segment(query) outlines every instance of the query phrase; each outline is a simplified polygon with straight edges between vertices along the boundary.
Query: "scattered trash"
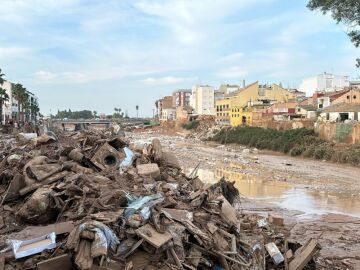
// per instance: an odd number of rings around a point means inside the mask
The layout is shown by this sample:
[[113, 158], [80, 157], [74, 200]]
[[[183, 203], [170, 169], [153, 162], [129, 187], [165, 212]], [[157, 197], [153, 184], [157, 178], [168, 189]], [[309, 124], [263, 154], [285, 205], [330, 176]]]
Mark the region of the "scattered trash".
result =
[[47, 249], [52, 249], [56, 247], [56, 234], [53, 232], [47, 235], [29, 240], [22, 241], [20, 240], [9, 240], [8, 243], [10, 244], [14, 254], [15, 258], [16, 259], [17, 259], [29, 256], [35, 254], [39, 253]]
[[265, 247], [273, 261], [276, 265], [278, 265], [284, 261], [284, 257], [279, 250], [275, 243], [272, 242], [267, 244], [266, 243]]
[[257, 221], [257, 226], [260, 228], [266, 227], [268, 224], [268, 223], [265, 218], [261, 219]]
[[[1, 244], [0, 269], [37, 269], [41, 270], [60, 269], [169, 269], [260, 269], [277, 264], [279, 268], [289, 266], [290, 270], [299, 269], [310, 261], [318, 249], [312, 241], [298, 251], [285, 248], [285, 235], [275, 233], [273, 229], [282, 229], [283, 218], [274, 214], [269, 215], [269, 222], [262, 217], [239, 212], [239, 193], [234, 184], [223, 179], [212, 185], [204, 183], [196, 175], [199, 164], [189, 176], [182, 172], [175, 153], [163, 150], [158, 138], [141, 148], [133, 146], [124, 137], [120, 137], [121, 129], [117, 126], [112, 130], [105, 131], [87, 130], [70, 133], [48, 134], [37, 137], [25, 133], [21, 140], [0, 153], [4, 158], [0, 163], [0, 243], [10, 243], [6, 246]], [[286, 262], [280, 250], [286, 254]], [[27, 260], [16, 260], [27, 256]], [[266, 250], [271, 256], [265, 256]]]

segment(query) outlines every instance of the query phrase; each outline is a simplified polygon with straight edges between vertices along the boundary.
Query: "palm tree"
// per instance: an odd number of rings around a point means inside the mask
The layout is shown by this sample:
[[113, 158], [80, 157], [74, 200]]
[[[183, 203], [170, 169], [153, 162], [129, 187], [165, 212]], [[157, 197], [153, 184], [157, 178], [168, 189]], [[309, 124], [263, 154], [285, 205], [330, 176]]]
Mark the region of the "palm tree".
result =
[[18, 107], [17, 120], [19, 121], [21, 111], [22, 113], [24, 109], [26, 106], [27, 108], [28, 98], [29, 98], [26, 88], [22, 87], [24, 86], [20, 84], [15, 84], [13, 88], [13, 94], [14, 98], [18, 101]]
[[140, 106], [136, 105], [137, 117], [138, 119], [138, 113], [139, 107]]
[[37, 100], [33, 100], [35, 101], [30, 105], [30, 108], [31, 116], [34, 117], [35, 121], [36, 124], [37, 120], [37, 116], [40, 110], [39, 107]]
[[[2, 110], [3, 104], [4, 102], [9, 100], [9, 97], [5, 89], [4, 89], [0, 87], [0, 125], [2, 125]], [[2, 86], [5, 80], [4, 79], [5, 74], [3, 74], [1, 68], [0, 70], [0, 86]]]
[[4, 85], [3, 84], [5, 80], [2, 78], [6, 75], [1, 73], [2, 71], [0, 67], [0, 69], [0, 85]]
[[[3, 104], [4, 102], [9, 101], [9, 96], [6, 91], [6, 90], [0, 87], [0, 125], [2, 125], [3, 117], [3, 111], [2, 113]], [[0, 77], [1, 79], [1, 75]]]

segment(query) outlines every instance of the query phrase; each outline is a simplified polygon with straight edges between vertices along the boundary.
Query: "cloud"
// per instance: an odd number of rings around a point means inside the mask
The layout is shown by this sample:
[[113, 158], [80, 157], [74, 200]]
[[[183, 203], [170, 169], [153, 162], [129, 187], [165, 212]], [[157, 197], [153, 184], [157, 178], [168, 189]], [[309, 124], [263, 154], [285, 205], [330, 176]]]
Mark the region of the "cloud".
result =
[[81, 83], [88, 82], [89, 78], [85, 75], [81, 73], [73, 72], [64, 72], [56, 73], [48, 71], [46, 71], [40, 70], [42, 71], [38, 71], [33, 74], [33, 80], [37, 83], [51, 83], [62, 84], [77, 83]]
[[244, 57], [244, 53], [240, 52], [236, 52], [236, 53], [229, 54], [224, 56], [220, 58], [219, 62], [222, 63], [236, 62], [240, 60], [240, 59]]
[[151, 85], [171, 85], [183, 83], [187, 82], [189, 83], [193, 82], [197, 80], [197, 77], [181, 77], [171, 76], [167, 76], [165, 77], [161, 77], [157, 78], [149, 77], [143, 80], [141, 80], [144, 84]]
[[8, 47], [0, 47], [0, 59], [10, 58], [15, 57], [20, 57], [25, 54], [29, 52], [30, 50], [29, 48], [20, 46], [10, 46]]
[[237, 66], [231, 66], [233, 67], [226, 68], [221, 70], [217, 72], [216, 71], [216, 76], [227, 78], [244, 78], [248, 73], [249, 72], [241, 67]]
[[236, 0], [216, 1], [212, 0], [190, 1], [173, 1], [161, 0], [157, 1], [139, 0], [135, 2], [134, 7], [148, 16], [157, 24], [167, 29], [172, 33], [172, 37], [185, 45], [204, 45], [204, 41], [209, 41], [213, 38], [217, 38], [222, 33], [223, 19], [231, 15], [235, 15], [239, 10], [247, 8], [250, 6], [267, 2], [271, 2], [274, 0]]

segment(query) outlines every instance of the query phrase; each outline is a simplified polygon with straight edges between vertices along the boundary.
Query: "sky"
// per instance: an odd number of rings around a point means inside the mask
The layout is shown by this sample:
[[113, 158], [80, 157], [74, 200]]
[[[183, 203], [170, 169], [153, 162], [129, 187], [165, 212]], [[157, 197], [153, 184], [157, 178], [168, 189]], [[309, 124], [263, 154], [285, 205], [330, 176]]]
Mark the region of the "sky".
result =
[[247, 84], [257, 81], [264, 83], [281, 83], [287, 87], [297, 87], [303, 78], [327, 71], [356, 78], [360, 75], [354, 61], [360, 54], [350, 41], [343, 25], [337, 25], [330, 16], [308, 10], [306, 6], [307, 0], [287, 1], [283, 0], [54, 0], [0, 0], [0, 67], [8, 80], [19, 83], [38, 96], [42, 113], [47, 114], [66, 109], [77, 110], [88, 109], [107, 114], [112, 113], [115, 107], [127, 110], [130, 116], [136, 116], [135, 106], [139, 104], [139, 116], [152, 116], [155, 100], [180, 88], [190, 88], [195, 84], [208, 84], [218, 88], [221, 83], [241, 84], [244, 79]]

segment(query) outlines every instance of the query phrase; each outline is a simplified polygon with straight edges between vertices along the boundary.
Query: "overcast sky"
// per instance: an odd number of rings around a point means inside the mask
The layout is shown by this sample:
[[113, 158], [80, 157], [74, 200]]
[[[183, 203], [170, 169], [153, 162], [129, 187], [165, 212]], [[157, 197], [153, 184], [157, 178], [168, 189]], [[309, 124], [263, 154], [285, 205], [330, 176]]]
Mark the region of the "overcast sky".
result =
[[139, 104], [141, 116], [151, 116], [155, 100], [177, 88], [190, 88], [195, 83], [210, 84], [216, 88], [222, 83], [240, 83], [244, 78], [247, 84], [257, 80], [263, 83], [277, 83], [282, 82], [284, 86], [297, 87], [302, 78], [326, 71], [357, 77], [359, 72], [355, 67], [355, 59], [360, 53], [351, 43], [343, 26], [335, 24], [331, 17], [307, 10], [305, 0], [288, 1], [283, 0], [87, 0], [0, 0], [0, 67], [10, 81], [21, 83], [38, 96], [42, 113], [55, 112], [59, 109], [89, 109], [112, 114], [114, 106], [127, 109], [130, 115], [135, 115], [135, 106]]

